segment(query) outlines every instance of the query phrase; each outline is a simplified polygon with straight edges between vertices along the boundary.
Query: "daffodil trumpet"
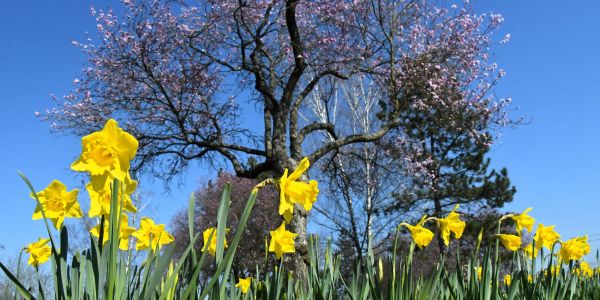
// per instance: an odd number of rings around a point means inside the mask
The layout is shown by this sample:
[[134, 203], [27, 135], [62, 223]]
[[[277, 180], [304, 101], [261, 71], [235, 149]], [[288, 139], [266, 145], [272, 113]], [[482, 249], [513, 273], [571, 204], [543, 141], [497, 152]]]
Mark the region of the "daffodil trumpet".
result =
[[458, 203], [449, 214], [444, 218], [435, 218], [441, 235], [443, 239], [445, 245], [448, 246], [450, 241], [450, 236], [453, 232], [455, 239], [461, 239], [466, 223], [460, 219], [460, 214], [455, 211], [459, 208]]

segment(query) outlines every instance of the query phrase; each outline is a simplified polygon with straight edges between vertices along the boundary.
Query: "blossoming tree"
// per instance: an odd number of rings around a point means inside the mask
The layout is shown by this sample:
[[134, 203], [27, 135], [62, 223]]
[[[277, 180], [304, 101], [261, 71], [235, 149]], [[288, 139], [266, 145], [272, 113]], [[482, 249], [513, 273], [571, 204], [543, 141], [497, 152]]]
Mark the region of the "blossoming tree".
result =
[[[402, 130], [407, 113], [434, 109], [453, 110], [469, 105], [491, 113], [503, 107], [487, 96], [489, 89], [501, 74], [489, 60], [488, 48], [493, 30], [502, 21], [499, 15], [477, 15], [472, 13], [469, 5], [446, 7], [423, 1], [374, 0], [370, 1], [319, 0], [315, 1], [285, 0], [206, 0], [192, 3], [151, 0], [126, 1], [124, 13], [119, 17], [110, 10], [93, 12], [98, 22], [99, 39], [76, 43], [88, 55], [89, 61], [80, 79], [74, 81], [75, 89], [63, 103], [41, 115], [57, 129], [80, 134], [99, 128], [109, 116], [121, 119], [121, 124], [139, 140], [138, 154], [131, 171], [146, 170], [169, 180], [194, 161], [213, 163], [227, 161], [238, 176], [253, 178], [266, 171], [281, 176], [286, 168], [293, 169], [303, 156], [313, 163], [351, 144], [376, 142], [393, 130]], [[344, 80], [358, 76], [372, 81], [380, 92], [378, 124], [361, 133], [349, 133], [328, 119], [305, 118], [306, 100], [318, 84], [325, 87], [332, 78]], [[304, 274], [306, 257], [306, 212], [298, 206], [288, 228], [297, 234], [295, 255], [290, 256], [290, 264], [297, 274]], [[261, 132], [253, 132], [239, 122], [241, 109], [253, 105], [259, 110], [253, 120], [261, 120]], [[325, 139], [316, 147], [306, 147], [305, 141], [319, 131], [327, 131], [332, 138]], [[439, 88], [452, 85], [460, 96], [449, 98], [439, 92]], [[435, 107], [424, 96], [436, 98]], [[259, 162], [254, 164], [245, 163], [250, 158]]]

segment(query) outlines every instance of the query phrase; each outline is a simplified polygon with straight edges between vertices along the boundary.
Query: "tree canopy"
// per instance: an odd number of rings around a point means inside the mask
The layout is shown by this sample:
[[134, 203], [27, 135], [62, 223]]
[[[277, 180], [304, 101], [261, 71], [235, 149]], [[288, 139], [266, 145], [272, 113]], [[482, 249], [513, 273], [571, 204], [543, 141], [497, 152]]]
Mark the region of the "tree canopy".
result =
[[[51, 122], [55, 129], [80, 134], [96, 129], [109, 117], [118, 119], [139, 141], [138, 156], [132, 167], [133, 171], [149, 171], [168, 180], [179, 174], [192, 160], [216, 165], [227, 161], [237, 176], [253, 178], [264, 172], [281, 175], [285, 168], [293, 168], [304, 156], [315, 162], [353, 144], [377, 142], [394, 131], [402, 143], [418, 146], [410, 132], [410, 118], [416, 114], [440, 111], [474, 111], [475, 123], [484, 126], [464, 127], [451, 121], [447, 124], [474, 136], [487, 135], [486, 125], [504, 120], [503, 112], [507, 102], [490, 95], [490, 90], [503, 73], [490, 58], [493, 33], [502, 21], [500, 14], [475, 14], [469, 3], [448, 6], [442, 1], [379, 0], [359, 1], [333, 0], [218, 0], [190, 1], [126, 0], [123, 14], [118, 15], [111, 10], [92, 10], [97, 21], [98, 35], [76, 43], [89, 59], [71, 94], [40, 117]], [[318, 91], [336, 92], [338, 82], [352, 78], [368, 82], [378, 91], [377, 123], [366, 132], [352, 133], [332, 120], [331, 102], [326, 102], [324, 119], [307, 113], [307, 98]], [[298, 236], [299, 249], [306, 249], [306, 213], [298, 208], [290, 227]], [[244, 107], [256, 107], [255, 120], [261, 120], [261, 132], [252, 131], [239, 121]], [[319, 132], [327, 132], [328, 137], [310, 147], [304, 142]], [[307, 252], [300, 250], [292, 264], [300, 266]], [[418, 156], [406, 154], [413, 166], [419, 166]]]

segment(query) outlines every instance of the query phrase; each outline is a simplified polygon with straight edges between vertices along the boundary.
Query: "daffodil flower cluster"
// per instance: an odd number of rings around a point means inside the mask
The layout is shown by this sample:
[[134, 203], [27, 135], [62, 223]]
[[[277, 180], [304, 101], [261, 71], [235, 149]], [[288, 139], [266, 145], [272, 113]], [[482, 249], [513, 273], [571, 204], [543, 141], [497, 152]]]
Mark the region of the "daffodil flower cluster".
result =
[[[528, 208], [519, 214], [509, 214], [502, 217], [499, 222], [508, 219], [512, 219], [515, 224], [516, 234], [496, 234], [497, 237], [505, 248], [514, 252], [520, 250], [530, 259], [535, 259], [543, 247], [551, 251], [556, 244], [560, 244], [560, 248], [558, 252], [559, 258], [559, 265], [552, 267], [552, 273], [557, 275], [560, 270], [560, 263], [583, 260], [581, 259], [590, 252], [590, 247], [587, 236], [576, 237], [566, 241], [560, 241], [561, 236], [555, 230], [555, 225], [549, 226], [539, 223], [536, 230], [533, 233], [533, 228], [536, 220], [528, 214], [533, 208]], [[586, 276], [594, 272], [584, 260], [579, 263], [579, 268], [573, 271], [579, 275]], [[533, 236], [532, 241], [526, 241], [524, 235]]]
[[428, 218], [425, 214], [415, 226], [404, 222], [399, 225], [405, 227], [409, 230], [415, 244], [421, 249], [429, 245], [435, 235], [431, 230], [424, 227], [425, 223], [430, 220], [435, 220], [437, 223], [438, 229], [446, 246], [449, 246], [451, 233], [452, 233], [456, 239], [461, 239], [466, 223], [460, 219], [460, 214], [456, 211], [459, 207], [457, 204], [452, 211], [444, 218]]
[[[164, 224], [156, 224], [149, 218], [142, 218], [139, 230], [129, 226], [129, 217], [125, 212], [136, 213], [137, 209], [133, 203], [131, 196], [137, 186], [137, 182], [130, 177], [130, 170], [131, 160], [135, 157], [139, 142], [130, 134], [118, 127], [118, 123], [111, 118], [106, 123], [102, 130], [93, 133], [82, 138], [82, 153], [71, 166], [72, 171], [89, 172], [90, 180], [85, 186], [90, 198], [90, 208], [87, 216], [92, 218], [96, 217], [107, 220], [111, 212], [112, 185], [115, 180], [119, 182], [118, 203], [117, 211], [122, 213], [119, 219], [119, 249], [124, 250], [129, 250], [129, 241], [132, 236], [137, 239], [136, 250], [155, 249], [174, 241], [173, 236], [165, 230]], [[55, 228], [59, 231], [62, 226], [65, 218], [81, 218], [83, 214], [78, 201], [79, 189], [68, 191], [66, 186], [58, 180], [54, 180], [44, 189], [30, 196], [38, 202], [32, 217], [33, 220], [45, 218], [51, 221]], [[30, 254], [29, 265], [36, 266], [45, 262], [51, 254], [51, 247], [47, 245], [49, 240], [41, 239], [36, 242], [28, 245], [24, 250]], [[99, 221], [97, 226], [93, 227], [89, 232], [98, 239], [102, 233], [103, 239], [102, 244], [107, 242], [109, 222]], [[100, 228], [100, 224], [104, 224], [104, 228]]]
[[310, 211], [317, 198], [319, 192], [318, 187], [318, 183], [315, 179], [307, 182], [299, 180], [303, 174], [309, 169], [310, 165], [308, 158], [304, 158], [300, 162], [295, 170], [288, 176], [288, 169], [285, 169], [283, 174], [279, 180], [280, 199], [279, 208], [279, 214], [283, 216], [284, 221], [275, 231], [270, 231], [271, 238], [268, 251], [275, 253], [277, 259], [281, 259], [284, 253], [295, 253], [295, 244], [294, 240], [297, 234], [290, 231], [286, 230], [285, 225], [291, 222], [295, 205], [297, 204], [303, 207], [307, 212]]
[[[522, 251], [528, 258], [535, 259], [542, 248], [546, 248], [551, 251], [556, 244], [560, 244], [560, 249], [558, 252], [560, 262], [580, 261], [583, 257], [589, 253], [590, 249], [587, 236], [576, 237], [567, 241], [560, 241], [561, 236], [554, 230], [555, 226], [549, 226], [539, 223], [536, 230], [534, 232], [535, 219], [528, 214], [533, 208], [528, 208], [519, 214], [509, 214], [502, 217], [499, 222], [509, 219], [513, 220], [515, 225], [515, 233], [500, 233], [495, 236], [506, 249], [513, 252]], [[449, 245], [451, 233], [456, 239], [460, 239], [464, 230], [466, 223], [460, 219], [460, 215], [457, 211], [458, 205], [444, 218], [428, 217], [425, 215], [414, 225], [402, 222], [399, 226], [407, 228], [411, 236], [414, 243], [421, 249], [428, 246], [435, 236], [434, 232], [426, 227], [427, 221], [436, 221], [439, 233], [440, 233], [445, 245]], [[589, 276], [593, 275], [593, 271], [585, 261], [581, 261], [573, 272], [582, 276]], [[503, 282], [509, 286], [511, 281], [510, 275], [506, 275]], [[555, 266], [551, 271], [556, 275], [560, 270], [560, 266]], [[532, 236], [531, 241], [526, 241], [525, 236]], [[481, 270], [476, 268], [479, 278]]]
[[594, 275], [594, 271], [593, 270], [587, 262], [583, 261], [581, 262], [580, 262], [578, 267], [573, 269], [573, 272], [579, 276], [582, 277], [591, 277]]
[[[156, 224], [151, 218], [142, 217], [139, 228], [130, 227], [128, 214], [137, 212], [131, 196], [137, 188], [137, 182], [131, 178], [130, 172], [131, 160], [135, 157], [138, 147], [138, 141], [130, 134], [118, 127], [117, 121], [111, 119], [107, 121], [103, 129], [82, 138], [82, 153], [71, 166], [74, 171], [88, 172], [90, 181], [85, 185], [90, 198], [89, 218], [100, 218], [98, 224], [90, 230], [91, 235], [97, 238], [109, 236], [109, 214], [118, 212], [118, 247], [122, 250], [130, 250], [129, 239], [136, 238], [135, 250], [158, 249], [174, 241], [173, 237], [165, 228], [165, 224]], [[498, 221], [499, 229], [504, 220], [511, 220], [515, 223], [514, 232], [499, 233], [495, 236], [505, 248], [512, 252], [521, 251], [529, 258], [534, 260], [543, 247], [552, 250], [557, 245], [561, 245], [558, 254], [560, 263], [545, 272], [560, 273], [562, 262], [567, 263], [575, 262], [573, 272], [580, 276], [589, 277], [593, 276], [594, 272], [587, 262], [581, 260], [589, 253], [590, 247], [587, 236], [576, 237], [566, 241], [560, 241], [561, 236], [554, 230], [555, 225], [547, 226], [540, 223], [534, 232], [535, 219], [528, 214], [533, 208], [529, 208], [519, 214], [507, 214]], [[278, 211], [283, 220], [278, 228], [270, 232], [269, 252], [274, 252], [276, 259], [283, 259], [285, 254], [294, 253], [296, 233], [286, 230], [286, 225], [292, 221], [295, 209], [311, 210], [319, 194], [318, 181], [301, 179], [311, 164], [305, 157], [291, 173], [286, 168], [279, 179], [267, 179], [255, 187], [253, 194], [267, 184], [276, 184], [280, 191]], [[36, 220], [44, 218], [50, 221], [56, 229], [60, 230], [66, 218], [81, 218], [83, 214], [77, 200], [79, 189], [68, 190], [62, 182], [54, 180], [44, 189], [30, 195], [37, 203], [32, 219]], [[460, 239], [463, 234], [466, 224], [461, 218], [457, 205], [444, 217], [429, 217], [425, 215], [414, 225], [403, 222], [398, 226], [407, 228], [415, 245], [421, 249], [427, 247], [435, 236], [427, 222], [435, 222], [440, 239], [448, 247], [452, 238]], [[36, 267], [46, 262], [52, 254], [52, 248], [48, 243], [52, 240], [41, 238], [22, 249], [30, 255], [28, 263]], [[203, 233], [204, 244], [202, 249], [215, 257], [217, 246], [216, 227], [209, 227]], [[247, 293], [251, 285], [251, 278], [240, 278], [236, 286], [243, 294]], [[112, 207], [113, 182], [118, 182], [118, 207]], [[507, 274], [504, 278], [504, 284], [508, 287], [511, 283], [511, 275]], [[481, 266], [475, 268], [478, 278], [481, 278]], [[224, 250], [228, 247], [226, 238], [222, 241]], [[106, 244], [108, 238], [101, 241]]]
[[[548, 234], [536, 235], [534, 243], [528, 243], [524, 241], [523, 234], [530, 234], [535, 223], [535, 219], [528, 214], [533, 208], [528, 208], [520, 214], [509, 214], [502, 217], [499, 221], [500, 223], [505, 220], [511, 219], [515, 222], [516, 234], [508, 234], [500, 233], [496, 235], [504, 247], [510, 251], [515, 252], [520, 249], [526, 253], [530, 257], [535, 258], [541, 246], [545, 244], [550, 246], [560, 237], [557, 233], [553, 231], [554, 226], [544, 227], [542, 223], [538, 228], [546, 228], [542, 231]], [[550, 235], [549, 229], [552, 231], [554, 235]], [[554, 241], [550, 239], [555, 237]]]
[[[119, 203], [118, 211], [136, 213], [137, 209], [130, 198], [137, 186], [137, 182], [130, 177], [130, 170], [131, 160], [135, 157], [138, 147], [138, 142], [132, 135], [120, 128], [115, 120], [109, 119], [102, 130], [93, 133], [82, 138], [82, 152], [80, 156], [71, 166], [74, 171], [89, 172], [90, 180], [86, 187], [91, 199], [89, 217], [108, 217], [111, 211], [112, 184], [115, 180], [119, 181], [118, 203]], [[140, 228], [136, 230], [129, 226], [127, 214], [122, 214], [120, 218], [119, 235], [119, 248], [126, 251], [129, 247], [128, 243], [130, 235], [137, 239], [136, 250], [155, 249], [159, 248], [166, 244], [170, 243], [174, 240], [173, 236], [164, 229], [164, 224], [155, 224], [151, 218], [141, 218]], [[99, 236], [100, 229], [100, 224], [91, 230], [93, 235]], [[108, 226], [104, 226], [104, 232], [108, 234]]]
[[[269, 252], [274, 252], [277, 259], [282, 259], [284, 253], [294, 253], [296, 250], [294, 242], [294, 238], [298, 235], [285, 229], [285, 222], [283, 222], [277, 229], [271, 232], [271, 241], [269, 245]], [[204, 246], [202, 247], [202, 251], [208, 251], [208, 253], [214, 256], [217, 250], [217, 237], [216, 228], [212, 227], [208, 227], [202, 234], [204, 241]], [[227, 249], [227, 239], [223, 239], [223, 248]], [[225, 233], [229, 233], [229, 228], [227, 228]]]

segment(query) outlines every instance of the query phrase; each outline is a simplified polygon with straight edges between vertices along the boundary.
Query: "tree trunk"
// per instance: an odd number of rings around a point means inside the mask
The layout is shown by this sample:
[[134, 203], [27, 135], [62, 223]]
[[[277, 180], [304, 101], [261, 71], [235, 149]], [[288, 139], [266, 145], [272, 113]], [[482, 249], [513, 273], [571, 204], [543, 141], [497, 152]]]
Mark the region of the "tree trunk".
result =
[[[287, 226], [287, 230], [296, 233], [295, 244], [296, 251], [292, 254], [284, 255], [284, 262], [288, 270], [293, 273], [294, 278], [302, 282], [306, 282], [308, 269], [308, 246], [306, 229], [307, 221], [307, 213], [301, 205], [295, 205], [293, 217], [291, 221]], [[272, 152], [274, 164], [274, 177], [277, 178], [281, 176], [286, 168], [291, 173], [298, 166], [298, 161], [289, 158], [287, 150], [287, 111], [280, 111], [274, 115]], [[299, 180], [306, 180], [307, 176], [302, 176]]]
[[300, 282], [306, 283], [308, 278], [308, 265], [309, 261], [308, 256], [308, 245], [306, 229], [307, 223], [307, 213], [302, 206], [296, 205], [294, 209], [294, 214], [291, 222], [289, 225], [289, 230], [297, 234], [298, 234], [295, 240], [295, 244], [296, 252], [290, 255], [288, 259], [285, 262], [289, 271], [293, 272], [293, 277]]
[[[434, 216], [437, 218], [441, 218], [442, 216], [441, 200], [436, 197], [434, 197], [434, 201], [435, 209]], [[444, 255], [446, 248], [443, 238], [441, 234], [437, 234], [437, 241], [440, 255]]]

